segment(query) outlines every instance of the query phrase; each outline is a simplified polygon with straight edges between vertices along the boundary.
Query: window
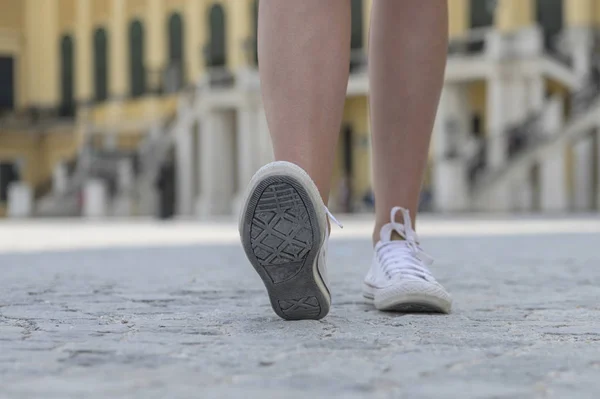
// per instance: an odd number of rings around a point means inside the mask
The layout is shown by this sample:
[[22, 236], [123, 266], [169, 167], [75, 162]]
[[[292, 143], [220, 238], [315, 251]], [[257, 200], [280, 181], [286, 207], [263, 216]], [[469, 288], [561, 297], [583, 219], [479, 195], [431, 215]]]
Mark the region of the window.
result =
[[74, 48], [72, 36], [67, 35], [62, 38], [60, 47], [61, 57], [60, 71], [61, 87], [61, 103], [59, 113], [60, 116], [65, 117], [70, 117], [74, 116], [75, 112], [74, 87]]
[[481, 115], [477, 113], [476, 113], [472, 115], [471, 122], [471, 131], [473, 136], [478, 138], [482, 138], [483, 136], [482, 126], [481, 122]]
[[13, 110], [14, 106], [14, 61], [12, 57], [0, 57], [0, 112], [7, 110]]
[[363, 0], [351, 0], [351, 49], [350, 70], [351, 72], [357, 69], [364, 61], [363, 44], [364, 46], [363, 35]]
[[210, 38], [208, 50], [207, 65], [210, 67], [224, 67], [226, 64], [226, 39], [225, 14], [223, 8], [220, 4], [216, 4], [211, 7], [209, 14]]
[[20, 180], [18, 170], [14, 162], [2, 162], [0, 165], [0, 203], [5, 203], [8, 199], [8, 194], [10, 185], [14, 182], [18, 182]]
[[[494, 22], [494, 13], [496, 4], [496, 0], [470, 0], [470, 29], [492, 27]], [[483, 51], [485, 47], [485, 40], [469, 41], [468, 48], [468, 53], [479, 53]]]
[[363, 48], [363, 0], [352, 0], [351, 5], [351, 49], [354, 50]]
[[144, 31], [142, 23], [139, 20], [131, 21], [129, 28], [129, 45], [130, 49], [129, 53], [130, 57], [130, 91], [132, 97], [138, 97], [143, 95], [146, 90], [146, 74], [144, 64]]
[[167, 91], [175, 91], [179, 89], [183, 86], [184, 78], [184, 49], [183, 26], [182, 16], [176, 12], [170, 16], [168, 23], [168, 46], [169, 62], [166, 79], [167, 79], [166, 85]]
[[554, 50], [554, 43], [555, 39], [561, 31], [563, 27], [563, 0], [536, 0], [536, 20], [543, 30], [545, 48], [549, 50]]
[[342, 131], [343, 159], [343, 170], [346, 176], [352, 177], [353, 173], [353, 168], [354, 164], [353, 159], [353, 129], [351, 125], [345, 125]]
[[494, 21], [494, 13], [496, 5], [496, 0], [470, 0], [470, 27], [475, 28], [488, 27], [493, 26]]
[[107, 100], [108, 96], [108, 47], [106, 30], [103, 28], [98, 28], [94, 34], [94, 77], [95, 99], [98, 103]]
[[253, 58], [256, 66], [258, 63], [258, 27], [259, 5], [259, 0], [255, 0], [252, 5], [253, 27], [253, 35], [254, 33], [253, 42]]

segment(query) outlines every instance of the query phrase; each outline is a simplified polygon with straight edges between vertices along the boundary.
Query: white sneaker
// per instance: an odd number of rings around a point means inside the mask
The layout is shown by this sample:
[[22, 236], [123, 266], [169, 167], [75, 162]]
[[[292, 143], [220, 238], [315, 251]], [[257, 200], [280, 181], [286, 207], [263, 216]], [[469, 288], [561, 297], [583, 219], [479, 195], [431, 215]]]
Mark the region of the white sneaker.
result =
[[267, 289], [273, 310], [282, 318], [290, 320], [323, 318], [329, 311], [331, 299], [326, 279], [326, 253], [328, 238], [327, 210], [313, 181], [303, 169], [292, 163], [279, 161], [268, 164], [259, 170], [252, 179], [249, 185], [245, 203], [240, 214], [239, 230], [243, 247], [250, 262], [262, 279]]
[[[391, 212], [391, 222], [382, 227], [380, 234], [380, 241], [375, 245], [372, 266], [364, 281], [363, 294], [367, 302], [373, 304], [377, 309], [387, 311], [414, 312], [427, 312], [450, 313], [452, 301], [450, 296], [442, 286], [433, 277], [427, 266], [433, 262], [432, 258], [423, 252], [419, 245], [416, 233], [412, 227], [409, 211], [400, 207], [394, 207]], [[394, 221], [397, 211], [402, 212], [403, 224]], [[394, 232], [398, 235], [399, 240], [391, 240]]]

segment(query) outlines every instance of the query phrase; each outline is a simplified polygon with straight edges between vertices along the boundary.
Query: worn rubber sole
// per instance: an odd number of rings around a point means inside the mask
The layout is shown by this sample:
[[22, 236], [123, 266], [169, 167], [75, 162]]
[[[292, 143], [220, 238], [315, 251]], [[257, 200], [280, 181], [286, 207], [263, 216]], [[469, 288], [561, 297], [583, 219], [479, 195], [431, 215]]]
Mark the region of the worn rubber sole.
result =
[[267, 290], [273, 310], [282, 318], [287, 320], [318, 319], [322, 318], [329, 312], [330, 302], [329, 293], [317, 265], [324, 238], [315, 204], [301, 180], [291, 174], [278, 174], [268, 173], [264, 178], [255, 178], [241, 216], [240, 225], [241, 240], [246, 254], [250, 262], [260, 276]]
[[363, 296], [366, 302], [373, 305], [377, 310], [404, 313], [440, 313], [447, 314], [451, 312], [452, 303], [447, 293], [443, 292], [441, 288], [435, 287], [427, 292], [418, 292], [388, 293], [382, 298], [376, 298], [376, 289], [366, 286], [363, 290]]

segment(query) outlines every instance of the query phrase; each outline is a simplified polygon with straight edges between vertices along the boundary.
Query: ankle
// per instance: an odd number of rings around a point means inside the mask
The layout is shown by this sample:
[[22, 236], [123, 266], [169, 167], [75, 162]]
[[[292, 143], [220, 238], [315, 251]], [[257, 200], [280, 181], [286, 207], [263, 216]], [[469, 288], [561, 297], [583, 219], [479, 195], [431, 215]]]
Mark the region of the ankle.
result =
[[397, 206], [392, 208], [390, 214], [377, 214], [372, 239], [374, 247], [379, 241], [403, 241], [415, 235], [414, 228], [415, 215], [409, 209]]
[[376, 245], [381, 239], [380, 234], [381, 236], [381, 227], [376, 226], [373, 232], [372, 237], [372, 242], [374, 248]]
[[390, 222], [388, 221], [390, 220], [379, 220], [379, 218], [376, 218], [375, 225], [372, 234], [372, 242], [374, 247], [381, 239], [381, 230], [384, 225]]

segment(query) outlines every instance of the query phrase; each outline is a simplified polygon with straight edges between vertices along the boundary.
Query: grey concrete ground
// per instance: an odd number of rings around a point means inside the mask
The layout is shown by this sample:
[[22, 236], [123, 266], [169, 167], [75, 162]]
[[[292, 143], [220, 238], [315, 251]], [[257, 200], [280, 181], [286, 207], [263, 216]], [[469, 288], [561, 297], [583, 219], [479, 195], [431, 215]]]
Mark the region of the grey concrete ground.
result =
[[[367, 223], [349, 226], [355, 234], [340, 234], [330, 245], [330, 273], [333, 295], [332, 313], [322, 321], [285, 322], [273, 315], [259, 279], [246, 263], [241, 249], [232, 235], [218, 233], [233, 230], [233, 224], [203, 225], [196, 230], [188, 224], [164, 226], [122, 224], [95, 226], [65, 223], [54, 225], [0, 225], [0, 253], [0, 398], [274, 398], [335, 397], [362, 398], [600, 398], [600, 247], [599, 218], [570, 220], [526, 220], [507, 224], [503, 221], [444, 220], [429, 219], [422, 222], [424, 247], [437, 259], [433, 271], [455, 297], [455, 311], [450, 316], [389, 314], [377, 312], [361, 302], [360, 285], [371, 258]], [[71, 237], [71, 252], [60, 245], [38, 251], [41, 231], [55, 231], [48, 243], [65, 233]], [[171, 238], [186, 229], [202, 238], [198, 243], [170, 240], [168, 246], [157, 245], [161, 234]], [[132, 247], [113, 248], [101, 247], [119, 234], [130, 239]], [[135, 241], [144, 231], [164, 232], [146, 241]]]

